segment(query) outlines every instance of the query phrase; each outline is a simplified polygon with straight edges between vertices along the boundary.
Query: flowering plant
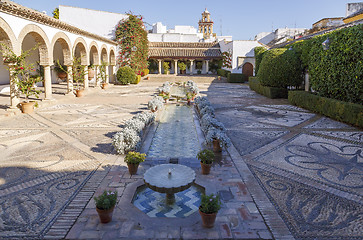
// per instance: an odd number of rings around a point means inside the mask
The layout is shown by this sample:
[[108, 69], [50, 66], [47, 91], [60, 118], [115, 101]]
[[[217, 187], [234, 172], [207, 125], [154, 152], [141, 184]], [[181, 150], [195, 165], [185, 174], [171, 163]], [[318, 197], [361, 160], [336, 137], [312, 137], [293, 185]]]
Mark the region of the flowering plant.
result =
[[154, 98], [149, 101], [148, 104], [148, 109], [152, 110], [150, 111], [155, 111], [161, 108], [162, 108], [163, 104], [163, 98], [160, 96], [154, 96]]
[[213, 163], [215, 155], [212, 151], [208, 149], [204, 149], [204, 150], [199, 151], [197, 155], [197, 159], [201, 160], [199, 161], [205, 164], [209, 164]]
[[99, 65], [99, 70], [98, 75], [97, 73], [99, 80], [100, 78], [102, 83], [106, 83], [106, 80], [108, 76], [106, 72], [106, 66], [108, 66], [108, 63], [107, 62], [103, 62], [102, 60], [100, 67]]
[[4, 44], [0, 44], [4, 49], [0, 50], [3, 56], [4, 63], [9, 63], [8, 67], [11, 73], [11, 77], [14, 81], [17, 86], [19, 92], [25, 94], [25, 102], [29, 102], [29, 97], [33, 95], [38, 98], [41, 91], [36, 90], [36, 83], [41, 81], [41, 77], [32, 73], [37, 71], [36, 70], [33, 64], [28, 64], [25, 59], [30, 56], [31, 52], [37, 49], [38, 45], [24, 52], [23, 51], [19, 57], [9, 47]]
[[231, 145], [231, 141], [225, 132], [226, 131], [223, 131], [214, 127], [210, 127], [208, 130], [206, 137], [206, 141], [207, 143], [211, 143], [215, 140], [218, 140], [221, 147], [223, 146], [226, 148], [227, 148]]
[[145, 122], [140, 119], [134, 118], [130, 119], [125, 122], [125, 128], [129, 128], [134, 130], [138, 133], [140, 134], [144, 128], [146, 124], [145, 123]]
[[138, 119], [145, 123], [145, 126], [155, 121], [155, 113], [145, 112], [141, 112], [143, 113], [139, 113], [132, 118], [134, 119]]
[[145, 161], [146, 156], [147, 155], [142, 153], [136, 152], [135, 152], [132, 151], [128, 152], [124, 160], [126, 163], [131, 164], [138, 164], [144, 161]]
[[225, 131], [226, 130], [224, 124], [219, 121], [215, 118], [208, 114], [206, 114], [202, 116], [201, 121], [201, 127], [203, 131], [204, 132], [208, 132], [208, 129], [211, 127], [215, 127], [213, 128], [220, 129], [221, 131]]
[[215, 116], [214, 109], [211, 105], [206, 105], [202, 108], [200, 108], [200, 112], [199, 112], [202, 116], [207, 114], [213, 117]]
[[94, 197], [94, 199], [96, 206], [98, 209], [107, 210], [112, 208], [116, 205], [117, 197], [117, 191], [107, 191], [105, 190], [102, 194], [97, 197]]
[[215, 213], [219, 211], [221, 207], [221, 202], [219, 196], [219, 195], [210, 194], [212, 195], [201, 194], [201, 203], [199, 209], [202, 212], [208, 214]]
[[77, 90], [81, 89], [80, 83], [83, 83], [85, 79], [86, 72], [85, 67], [84, 65], [81, 65], [81, 58], [73, 57], [73, 61], [72, 72], [73, 81], [76, 82], [76, 88]]
[[200, 110], [206, 106], [209, 105], [207, 106], [211, 106], [211, 104], [207, 98], [208, 97], [197, 97], [195, 100], [196, 105], [197, 105]]
[[123, 154], [130, 151], [134, 151], [139, 149], [141, 144], [141, 139], [139, 135], [134, 129], [129, 128], [125, 128], [120, 132], [118, 132], [113, 136], [112, 143], [115, 149], [118, 154]]

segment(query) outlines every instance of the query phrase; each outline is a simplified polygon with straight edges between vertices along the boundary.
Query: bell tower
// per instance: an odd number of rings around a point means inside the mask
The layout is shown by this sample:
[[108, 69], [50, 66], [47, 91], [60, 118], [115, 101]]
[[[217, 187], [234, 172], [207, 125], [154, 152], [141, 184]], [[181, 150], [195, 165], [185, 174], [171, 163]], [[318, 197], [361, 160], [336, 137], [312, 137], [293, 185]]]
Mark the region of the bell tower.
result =
[[199, 20], [199, 33], [203, 33], [203, 37], [206, 38], [211, 38], [209, 37], [213, 35], [213, 22], [210, 18], [210, 14], [208, 10], [206, 8], [205, 10], [202, 14], [202, 18], [203, 19]]

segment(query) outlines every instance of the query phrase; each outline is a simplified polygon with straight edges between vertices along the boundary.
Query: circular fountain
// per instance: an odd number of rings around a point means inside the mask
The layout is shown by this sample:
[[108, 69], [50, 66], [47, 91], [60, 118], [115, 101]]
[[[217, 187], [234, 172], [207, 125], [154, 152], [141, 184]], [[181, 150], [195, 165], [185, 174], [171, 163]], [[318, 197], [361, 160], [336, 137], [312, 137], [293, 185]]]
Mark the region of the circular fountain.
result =
[[166, 200], [167, 204], [173, 204], [175, 200], [174, 194], [185, 190], [189, 188], [195, 181], [195, 172], [189, 167], [183, 165], [177, 164], [163, 164], [152, 167], [145, 172], [144, 177], [144, 181], [147, 187], [157, 192], [162, 193], [166, 193]]

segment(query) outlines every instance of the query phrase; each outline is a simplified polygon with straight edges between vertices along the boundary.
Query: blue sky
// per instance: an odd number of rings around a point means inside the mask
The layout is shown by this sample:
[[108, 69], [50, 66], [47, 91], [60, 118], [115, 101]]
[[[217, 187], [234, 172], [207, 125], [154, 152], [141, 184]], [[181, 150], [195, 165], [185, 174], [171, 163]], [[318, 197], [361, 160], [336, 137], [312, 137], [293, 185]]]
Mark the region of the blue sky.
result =
[[210, 0], [184, 0], [180, 1], [162, 0], [121, 0], [19, 0], [15, 0], [16, 3], [41, 11], [46, 11], [48, 15], [59, 5], [65, 5], [119, 13], [123, 13], [131, 11], [135, 14], [141, 14], [146, 22], [151, 24], [160, 21], [169, 28], [173, 28], [176, 25], [190, 25], [196, 27], [202, 13], [206, 7], [211, 14], [211, 17], [214, 22], [214, 32], [220, 35], [222, 30], [223, 35], [232, 35], [234, 40], [253, 40], [255, 35], [260, 32], [270, 31], [273, 29], [286, 27], [311, 28], [311, 25], [322, 18], [333, 17], [345, 17], [346, 3], [360, 1], [344, 0], [251, 0], [222, 0], [218, 1]]

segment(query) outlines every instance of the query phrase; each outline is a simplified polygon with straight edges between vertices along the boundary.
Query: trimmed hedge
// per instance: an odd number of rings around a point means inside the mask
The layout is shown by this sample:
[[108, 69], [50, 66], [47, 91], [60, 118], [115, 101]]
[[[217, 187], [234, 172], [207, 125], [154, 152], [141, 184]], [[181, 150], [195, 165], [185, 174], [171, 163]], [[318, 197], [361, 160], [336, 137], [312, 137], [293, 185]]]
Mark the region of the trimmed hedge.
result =
[[[332, 98], [343, 101], [361, 104], [363, 103], [363, 62], [362, 58], [363, 54], [363, 24], [334, 31], [330, 33], [314, 37], [310, 39], [294, 43], [285, 47], [289, 48], [292, 47], [300, 57], [303, 67], [309, 71], [309, 77], [311, 88], [321, 96]], [[322, 44], [329, 37], [329, 48], [326, 50], [323, 49]]]
[[301, 63], [295, 51], [288, 50], [285, 48], [277, 48], [269, 50], [265, 53], [259, 68], [258, 74], [257, 76], [260, 81], [261, 85], [270, 87], [285, 88], [289, 86], [298, 86], [302, 84], [303, 78]]
[[221, 69], [217, 69], [217, 75], [219, 76], [228, 77], [228, 74], [232, 73], [231, 72], [227, 70]]
[[272, 99], [279, 98], [287, 98], [288, 96], [288, 92], [286, 88], [279, 88], [262, 86], [257, 78], [253, 77], [250, 77], [249, 80], [249, 85], [250, 89], [260, 94]]
[[248, 79], [246, 75], [238, 73], [230, 73], [228, 76], [228, 82], [233, 83], [244, 83], [244, 82], [248, 81]]
[[134, 82], [131, 83], [133, 84], [138, 84], [141, 80], [141, 75], [137, 75]]
[[265, 47], [256, 47], [254, 48], [255, 60], [255, 75], [257, 75], [261, 61], [262, 61], [264, 54], [267, 50]]
[[124, 85], [131, 83], [135, 83], [137, 75], [135, 74], [134, 70], [127, 66], [125, 66], [120, 68], [119, 68], [116, 75], [117, 82]]
[[307, 109], [314, 112], [319, 113], [337, 120], [357, 126], [363, 129], [363, 106], [358, 104], [350, 103], [337, 100], [329, 98], [318, 96], [308, 92], [302, 91], [289, 91], [288, 95], [288, 99], [291, 104]]

